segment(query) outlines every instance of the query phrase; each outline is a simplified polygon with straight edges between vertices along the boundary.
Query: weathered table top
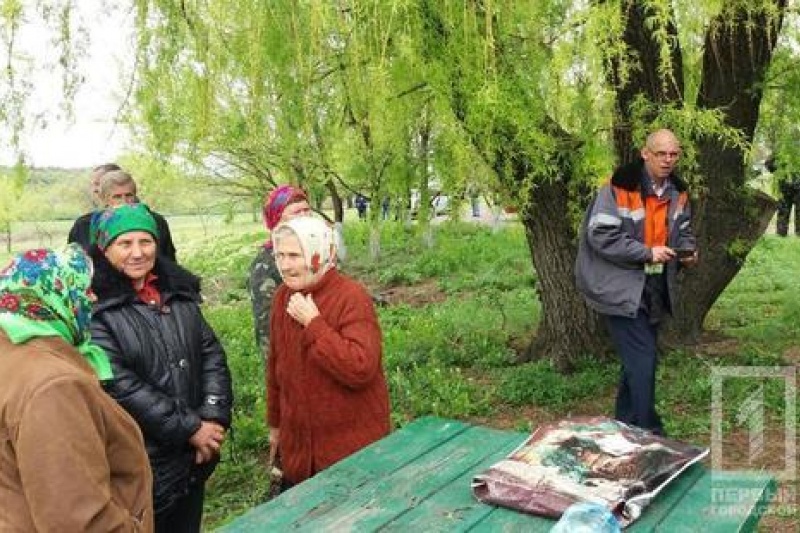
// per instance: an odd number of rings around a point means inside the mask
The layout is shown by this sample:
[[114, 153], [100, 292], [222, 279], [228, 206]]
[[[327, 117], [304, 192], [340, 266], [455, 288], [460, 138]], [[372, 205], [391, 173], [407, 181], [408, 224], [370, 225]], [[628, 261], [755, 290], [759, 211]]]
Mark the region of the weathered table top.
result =
[[[505, 456], [526, 438], [526, 434], [491, 429], [451, 420], [424, 416], [270, 501], [250, 510], [221, 529], [226, 532], [298, 531], [415, 531], [422, 533], [437, 531], [549, 531], [554, 521], [480, 503], [472, 495], [470, 485], [473, 476]], [[769, 475], [739, 472], [712, 472], [699, 464], [686, 471], [648, 506], [642, 517], [627, 530], [637, 533], [650, 531], [679, 532], [736, 532], [753, 530], [775, 489], [775, 481]]]

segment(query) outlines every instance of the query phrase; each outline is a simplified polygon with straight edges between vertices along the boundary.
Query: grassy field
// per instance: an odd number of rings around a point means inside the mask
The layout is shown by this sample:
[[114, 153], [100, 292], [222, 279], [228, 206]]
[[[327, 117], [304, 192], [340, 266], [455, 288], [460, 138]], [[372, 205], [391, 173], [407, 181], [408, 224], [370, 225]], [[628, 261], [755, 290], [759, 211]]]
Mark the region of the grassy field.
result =
[[[382, 258], [376, 262], [368, 261], [366, 227], [356, 223], [346, 228], [349, 257], [346, 269], [391, 302], [379, 310], [384, 336], [385, 367], [390, 386], [394, 421], [398, 425], [425, 414], [463, 419], [496, 427], [529, 431], [545, 421], [568, 415], [599, 415], [612, 413], [618, 370], [616, 362], [587, 358], [568, 379], [556, 373], [547, 361], [515, 365], [515, 350], [525, 345], [541, 311], [533, 289], [535, 281], [521, 228], [513, 224], [496, 234], [484, 227], [465, 224], [445, 224], [437, 228], [434, 249], [425, 248], [417, 235], [400, 225], [388, 224], [382, 227]], [[738, 366], [768, 368], [797, 364], [800, 353], [800, 281], [795, 270], [800, 258], [800, 240], [767, 236], [759, 243], [740, 274], [707, 317], [708, 337], [694, 349], [666, 354], [659, 373], [659, 405], [670, 436], [708, 446], [711, 441], [712, 369]], [[194, 268], [215, 279], [223, 297], [209, 312], [228, 346], [237, 381], [237, 438], [224, 464], [210, 484], [207, 515], [209, 526], [217, 525], [239, 510], [263, 500], [265, 483], [257, 462], [266, 445], [260, 364], [254, 360], [247, 301], [242, 292], [244, 271], [250, 255], [243, 252], [258, 235], [217, 240], [214, 256], [192, 259]], [[729, 379], [723, 383], [724, 468], [782, 470], [785, 461], [784, 384], [777, 380]], [[764, 391], [766, 448], [758, 454], [748, 453], [749, 432], [736, 418], [736, 408], [755, 391]], [[762, 531], [797, 531], [796, 484], [785, 483], [761, 527]]]
[[[379, 310], [384, 336], [385, 369], [389, 380], [395, 425], [426, 414], [469, 420], [495, 427], [528, 431], [545, 421], [576, 414], [599, 415], [612, 413], [618, 368], [614, 361], [586, 358], [568, 379], [558, 374], [546, 361], [515, 365], [515, 351], [529, 340], [540, 310], [533, 288], [535, 282], [521, 228], [513, 224], [496, 234], [483, 227], [465, 224], [445, 224], [436, 228], [436, 247], [428, 250], [417, 235], [400, 225], [388, 224], [382, 227], [382, 259], [373, 263], [366, 258], [368, 231], [359, 223], [349, 224], [345, 233], [350, 253], [346, 269], [390, 302]], [[797, 301], [800, 285], [795, 266], [800, 260], [800, 240], [766, 236], [750, 256], [742, 272], [723, 295], [707, 319], [708, 337], [694, 349], [665, 354], [659, 375], [659, 404], [670, 436], [706, 445], [711, 443], [712, 369], [737, 366], [768, 368], [797, 363], [800, 352], [800, 305]], [[214, 282], [218, 297], [208, 312], [226, 343], [235, 375], [238, 403], [236, 419], [237, 435], [224, 463], [210, 484], [207, 514], [209, 527], [222, 523], [237, 512], [263, 500], [265, 483], [258, 461], [266, 446], [261, 366], [254, 354], [248, 304], [242, 286], [253, 240], [261, 239], [259, 233], [218, 239], [209, 255], [191, 258], [190, 265]], [[724, 468], [782, 470], [785, 459], [783, 451], [786, 387], [778, 380], [727, 379], [723, 386]], [[748, 429], [736, 420], [736, 408], [756, 390], [764, 391], [766, 447], [759, 455], [748, 454]], [[796, 484], [783, 484], [774, 507], [761, 526], [764, 531], [796, 531], [798, 523], [795, 502]]]
[[[205, 217], [193, 216], [169, 216], [168, 219], [173, 240], [178, 248], [179, 261], [200, 252], [199, 248], [209, 245], [218, 237], [228, 236], [237, 232], [250, 233], [260, 232], [262, 227], [261, 221], [254, 221], [251, 214], [238, 214], [229, 220], [220, 215], [210, 215]], [[27, 221], [14, 224], [12, 234], [11, 253], [6, 249], [4, 240], [0, 255], [0, 263], [4, 263], [12, 253], [35, 247], [57, 247], [66, 243], [67, 236], [74, 220], [53, 220], [51, 221]]]
[[[462, 419], [502, 428], [529, 431], [543, 422], [570, 415], [605, 415], [612, 413], [618, 370], [617, 362], [586, 357], [571, 377], [560, 376], [545, 360], [521, 365], [515, 363], [516, 350], [524, 346], [536, 325], [540, 309], [534, 290], [535, 280], [521, 228], [513, 223], [496, 233], [481, 225], [444, 223], [435, 228], [435, 246], [427, 249], [413, 229], [389, 222], [381, 227], [382, 257], [377, 261], [368, 260], [368, 227], [357, 221], [348, 221], [345, 233], [349, 254], [345, 269], [389, 302], [378, 310], [384, 335], [384, 363], [391, 393], [394, 423], [398, 426], [424, 414]], [[707, 317], [707, 337], [695, 348], [664, 354], [658, 377], [659, 408], [671, 437], [710, 446], [713, 373], [716, 368], [754, 367], [765, 369], [797, 364], [800, 359], [800, 276], [800, 239], [765, 236]], [[267, 445], [262, 361], [255, 348], [249, 304], [244, 288], [245, 273], [258, 243], [265, 237], [259, 224], [246, 215], [229, 222], [170, 218], [181, 262], [203, 276], [207, 315], [225, 345], [235, 382], [236, 401], [233, 437], [223, 451], [223, 460], [209, 484], [205, 520], [210, 530], [251, 506], [266, 500], [266, 480], [260, 462]], [[723, 468], [782, 470], [785, 459], [785, 383], [775, 379], [731, 378], [723, 382]], [[797, 482], [785, 482], [760, 527], [762, 531], [798, 531]], [[764, 396], [766, 445], [757, 454], [750, 451], [748, 427], [737, 420], [737, 408], [756, 391]], [[52, 242], [61, 242], [69, 224], [49, 228]], [[40, 244], [34, 236], [20, 242], [27, 245]]]

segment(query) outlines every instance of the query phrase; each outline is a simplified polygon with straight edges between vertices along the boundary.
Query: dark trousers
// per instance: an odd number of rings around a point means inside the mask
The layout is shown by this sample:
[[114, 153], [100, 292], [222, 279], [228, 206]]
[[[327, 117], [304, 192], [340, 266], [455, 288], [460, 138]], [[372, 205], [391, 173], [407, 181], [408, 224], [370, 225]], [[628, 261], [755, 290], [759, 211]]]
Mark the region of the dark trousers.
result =
[[155, 533], [199, 533], [201, 529], [204, 495], [204, 484], [200, 483], [191, 487], [186, 495], [182, 497], [172, 506], [162, 513], [157, 513], [155, 517]]
[[623, 365], [616, 399], [615, 418], [625, 423], [658, 433], [663, 435], [663, 428], [661, 420], [655, 409], [655, 382], [657, 363], [657, 324], [651, 324], [648, 315], [640, 310], [636, 317], [607, 316], [609, 330], [618, 355]]
[[779, 184], [780, 196], [777, 212], [777, 231], [778, 235], [785, 236], [788, 234], [788, 230], [791, 211], [794, 206], [794, 225], [795, 235], [800, 236], [800, 182], [784, 182]]

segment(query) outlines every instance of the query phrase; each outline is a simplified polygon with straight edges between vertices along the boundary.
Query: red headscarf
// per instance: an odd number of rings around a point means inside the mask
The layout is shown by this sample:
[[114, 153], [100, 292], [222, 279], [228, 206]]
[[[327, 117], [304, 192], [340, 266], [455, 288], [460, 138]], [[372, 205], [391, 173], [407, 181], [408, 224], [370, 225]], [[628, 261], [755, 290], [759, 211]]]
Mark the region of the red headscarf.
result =
[[[263, 219], [266, 226], [269, 231], [273, 230], [279, 223], [282, 215], [286, 207], [291, 204], [301, 201], [308, 201], [307, 194], [300, 188], [290, 185], [282, 185], [275, 188], [269, 195], [263, 207]], [[271, 241], [266, 241], [265, 246], [271, 249]]]

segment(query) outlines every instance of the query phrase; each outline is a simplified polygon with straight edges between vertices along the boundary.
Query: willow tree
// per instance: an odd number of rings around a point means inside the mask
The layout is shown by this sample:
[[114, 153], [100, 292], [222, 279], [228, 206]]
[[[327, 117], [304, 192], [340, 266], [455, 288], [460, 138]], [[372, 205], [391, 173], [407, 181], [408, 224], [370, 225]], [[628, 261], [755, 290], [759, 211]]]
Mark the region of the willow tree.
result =
[[[572, 282], [578, 220], [596, 184], [618, 163], [630, 161], [650, 128], [673, 127], [685, 143], [682, 171], [692, 185], [702, 264], [683, 279], [687, 294], [672, 332], [677, 341], [696, 339], [707, 311], [738, 270], [770, 216], [774, 204], [746, 187], [748, 157], [767, 75], [787, 4], [781, 0], [718, 1], [702, 4], [653, 0], [543, 1], [539, 2], [456, 0], [301, 2], [273, 0], [182, 2], [139, 0], [141, 41], [139, 107], [147, 133], [165, 153], [180, 152], [201, 163], [211, 156], [256, 174], [276, 167], [293, 176], [336, 176], [340, 184], [367, 191], [372, 197], [396, 186], [409, 187], [409, 173], [423, 180], [434, 170], [486, 168], [484, 182], [518, 204], [537, 278], [543, 318], [526, 358], [548, 357], [565, 370], [579, 353], [598, 352], [605, 330], [577, 293]], [[404, 173], [402, 167], [415, 165], [418, 170]]]
[[[311, 76], [306, 64], [288, 48], [286, 36], [292, 28], [280, 25], [271, 2], [210, 3], [203, 5], [193, 2], [137, 1], [137, 26], [138, 44], [134, 105], [130, 118], [147, 150], [167, 161], [181, 161], [197, 171], [211, 173], [229, 195], [260, 196], [278, 181], [302, 182], [308, 166], [309, 141], [312, 137], [303, 108], [294, 106], [296, 90]], [[296, 65], [291, 73], [286, 69], [271, 69], [271, 65], [281, 60]], [[280, 135], [285, 130], [295, 130], [295, 135]], [[307, 42], [299, 35], [298, 48]]]
[[[212, 171], [229, 192], [259, 196], [278, 181], [292, 181], [310, 189], [326, 186], [337, 208], [339, 195], [362, 193], [375, 205], [370, 222], [376, 230], [380, 202], [387, 196], [405, 205], [412, 189], [420, 190], [422, 211], [418, 219], [424, 233], [429, 216], [429, 182], [436, 181], [455, 190], [474, 166], [474, 156], [458, 143], [460, 126], [452, 119], [447, 103], [431, 92], [431, 79], [437, 75], [420, 56], [421, 24], [404, 8], [393, 13], [383, 2], [298, 2], [287, 0], [236, 2], [214, 1], [177, 3], [164, 0], [138, 0], [138, 56], [136, 102], [131, 122], [140, 126], [145, 145], [166, 160], [180, 159]], [[373, 231], [373, 251], [378, 252], [378, 231]]]
[[387, 190], [386, 175], [406, 148], [402, 140], [408, 138], [408, 111], [400, 108], [390, 91], [398, 62], [385, 60], [380, 47], [390, 29], [358, 24], [364, 14], [357, 9], [343, 10], [329, 3], [302, 3], [276, 0], [229, 3], [225, 1], [185, 2], [138, 0], [139, 66], [133, 122], [142, 125], [143, 141], [166, 159], [174, 156], [211, 171], [231, 191], [260, 196], [279, 181], [293, 181], [313, 191], [326, 186], [341, 220], [341, 195], [362, 192], [379, 204], [381, 193]]
[[475, 147], [495, 171], [502, 184], [517, 196], [539, 285], [538, 289], [543, 308], [542, 321], [527, 357], [549, 357], [565, 369], [578, 353], [597, 352], [604, 339], [604, 329], [578, 296], [572, 283], [576, 238], [576, 218], [587, 202], [589, 185], [611, 172], [611, 161], [602, 161], [603, 147], [612, 148], [616, 163], [631, 161], [649, 128], [669, 126], [684, 140], [687, 156], [682, 169], [691, 182], [696, 206], [695, 224], [703, 257], [701, 265], [683, 279], [686, 296], [680, 303], [671, 339], [682, 342], [696, 339], [708, 310], [739, 268], [773, 213], [774, 203], [746, 187], [749, 149], [757, 122], [764, 80], [781, 27], [785, 1], [719, 2], [701, 7], [663, 1], [615, 1], [580, 4], [572, 2], [420, 2], [430, 27], [426, 49], [434, 48], [451, 82], [443, 87]]

